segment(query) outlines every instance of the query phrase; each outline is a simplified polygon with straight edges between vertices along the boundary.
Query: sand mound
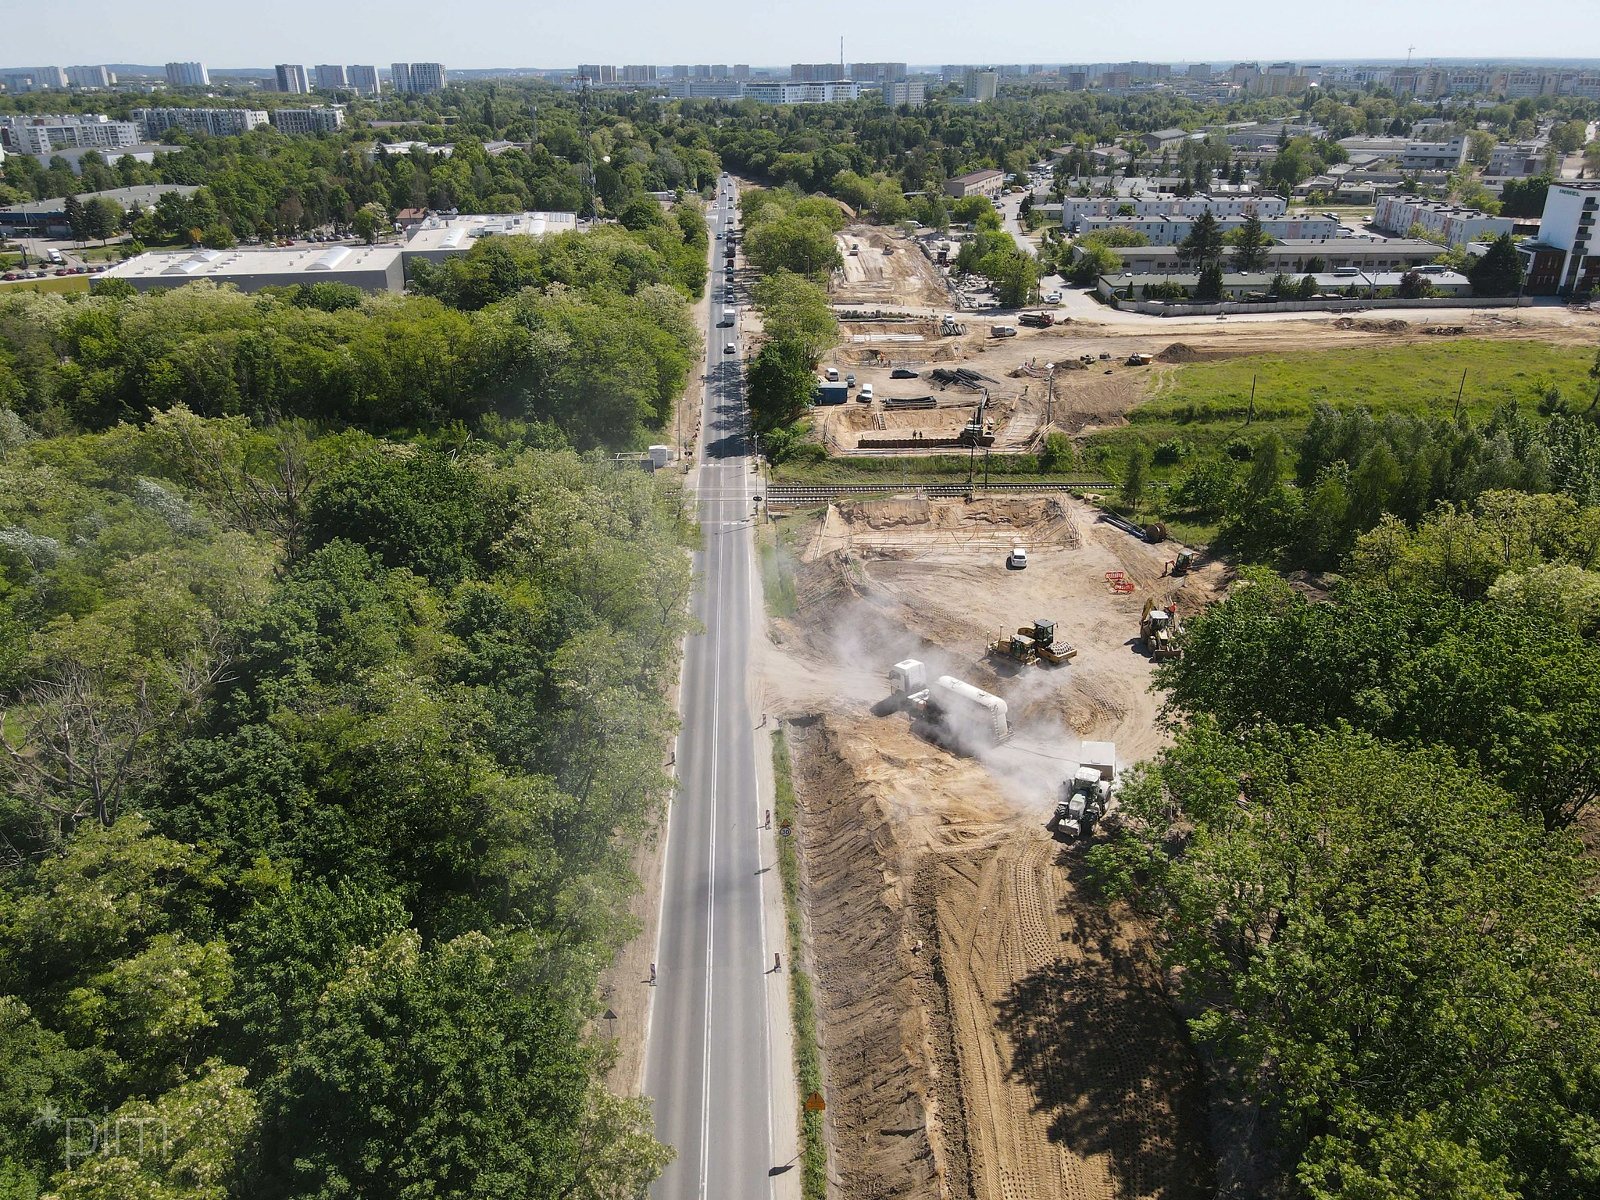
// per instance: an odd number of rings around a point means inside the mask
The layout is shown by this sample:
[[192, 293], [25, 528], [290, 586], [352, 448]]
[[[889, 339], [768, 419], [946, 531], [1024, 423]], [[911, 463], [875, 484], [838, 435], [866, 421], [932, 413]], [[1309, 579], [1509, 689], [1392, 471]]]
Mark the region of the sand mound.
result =
[[1164, 363], [1188, 363], [1201, 360], [1203, 356], [1189, 345], [1182, 343], [1173, 343], [1154, 357], [1156, 361]]

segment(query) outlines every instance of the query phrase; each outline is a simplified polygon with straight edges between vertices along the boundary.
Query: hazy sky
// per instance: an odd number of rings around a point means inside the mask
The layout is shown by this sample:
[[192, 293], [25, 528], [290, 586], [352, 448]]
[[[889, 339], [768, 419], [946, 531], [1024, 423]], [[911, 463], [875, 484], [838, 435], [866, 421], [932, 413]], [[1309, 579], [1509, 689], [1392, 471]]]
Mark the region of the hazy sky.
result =
[[835, 60], [842, 33], [848, 61], [966, 62], [1231, 61], [1239, 59], [1403, 58], [1414, 44], [1416, 58], [1600, 56], [1600, 0], [1350, 0], [1329, 4], [1271, 0], [1153, 0], [1088, 3], [975, 3], [971, 0], [593, 0], [587, 3], [550, 3], [546, 0], [384, 0], [292, 0], [231, 4], [210, 0], [32, 0], [0, 0], [0, 66], [62, 65], [200, 59], [210, 67], [265, 66], [281, 61], [389, 64], [393, 60], [443, 61], [449, 67], [564, 66], [593, 61], [619, 63], [735, 62], [768, 65]]

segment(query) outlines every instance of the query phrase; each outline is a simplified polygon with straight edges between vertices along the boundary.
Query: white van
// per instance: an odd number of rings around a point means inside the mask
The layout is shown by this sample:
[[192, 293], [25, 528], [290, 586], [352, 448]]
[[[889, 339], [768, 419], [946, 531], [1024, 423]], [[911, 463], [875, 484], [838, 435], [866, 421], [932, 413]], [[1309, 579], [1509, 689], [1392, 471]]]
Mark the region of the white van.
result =
[[837, 369], [833, 367], [827, 367], [825, 374], [827, 381], [832, 382], [837, 382], [839, 378], [839, 374]]
[[725, 307], [722, 311], [722, 316], [718, 326], [725, 327], [731, 327], [735, 324], [736, 318], [736, 309], [729, 307]]
[[869, 383], [861, 386], [859, 390], [858, 399], [863, 402], [871, 402], [874, 392], [873, 385]]

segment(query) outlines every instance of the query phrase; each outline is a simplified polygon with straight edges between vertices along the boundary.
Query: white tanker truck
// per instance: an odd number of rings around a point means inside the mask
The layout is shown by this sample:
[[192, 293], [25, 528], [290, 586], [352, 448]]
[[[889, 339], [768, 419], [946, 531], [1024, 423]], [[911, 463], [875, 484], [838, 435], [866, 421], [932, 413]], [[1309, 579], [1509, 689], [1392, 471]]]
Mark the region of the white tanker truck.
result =
[[969, 753], [1005, 741], [1011, 734], [1005, 700], [946, 674], [928, 684], [925, 666], [921, 661], [908, 659], [895, 664], [889, 672], [889, 686], [895, 706], [912, 714], [913, 729], [939, 744], [961, 752]]

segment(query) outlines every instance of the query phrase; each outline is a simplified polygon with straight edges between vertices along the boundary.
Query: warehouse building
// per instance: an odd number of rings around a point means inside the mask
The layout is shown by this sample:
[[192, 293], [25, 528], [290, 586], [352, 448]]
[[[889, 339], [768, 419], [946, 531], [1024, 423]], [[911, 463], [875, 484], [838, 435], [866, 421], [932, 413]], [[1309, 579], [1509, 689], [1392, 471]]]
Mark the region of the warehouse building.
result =
[[400, 292], [404, 285], [401, 251], [397, 246], [331, 246], [308, 245], [289, 248], [242, 247], [230, 250], [192, 250], [147, 252], [107, 270], [100, 279], [124, 279], [140, 292], [179, 287], [202, 279], [250, 293], [266, 288], [325, 282], [349, 284], [367, 291]]
[[577, 230], [577, 215], [569, 212], [524, 212], [517, 214], [476, 215], [453, 216], [429, 215], [414, 225], [402, 250], [402, 256], [408, 279], [413, 260], [424, 259], [436, 263], [453, 256], [467, 253], [478, 239], [493, 235], [542, 237]]

